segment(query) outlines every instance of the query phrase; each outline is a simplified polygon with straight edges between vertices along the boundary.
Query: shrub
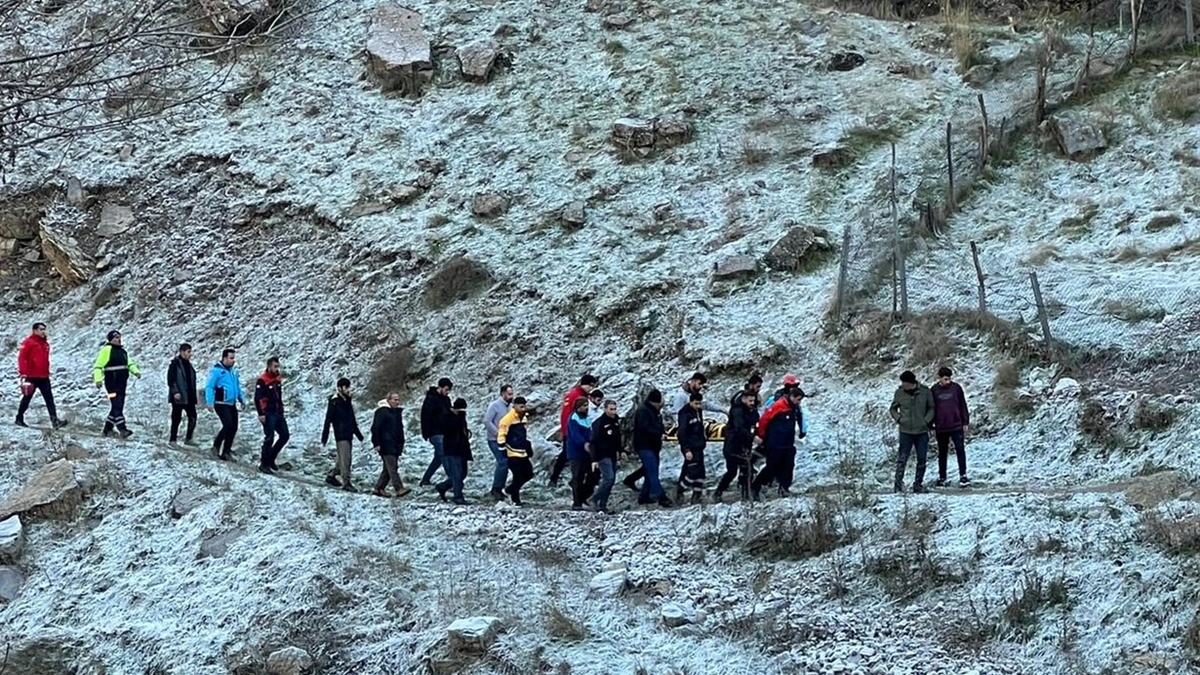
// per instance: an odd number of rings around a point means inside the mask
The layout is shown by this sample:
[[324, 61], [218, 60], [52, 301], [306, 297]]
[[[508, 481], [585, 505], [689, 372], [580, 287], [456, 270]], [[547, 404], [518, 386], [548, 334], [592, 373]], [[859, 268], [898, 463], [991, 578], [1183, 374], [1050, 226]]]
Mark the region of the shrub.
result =
[[443, 309], [457, 302], [465, 299], [491, 285], [493, 279], [489, 270], [483, 264], [462, 256], [454, 256], [442, 264], [427, 281], [423, 295], [423, 301], [430, 309]]
[[1139, 402], [1134, 411], [1131, 422], [1133, 428], [1155, 432], [1166, 430], [1174, 424], [1179, 414], [1175, 408], [1164, 406], [1145, 399]]
[[1110, 416], [1101, 402], [1093, 398], [1086, 401], [1080, 409], [1077, 419], [1077, 427], [1079, 431], [1103, 447], [1109, 449], [1120, 447], [1124, 442], [1116, 421]]
[[1191, 655], [1192, 659], [1194, 660], [1200, 657], [1200, 611], [1197, 611], [1189, 623], [1181, 640], [1181, 645], [1184, 650]]
[[781, 517], [749, 522], [743, 546], [745, 552], [771, 560], [795, 560], [819, 556], [857, 540], [859, 532], [849, 524], [837, 503], [826, 496], [818, 496], [813, 501], [806, 514], [796, 513]]
[[414, 352], [411, 344], [407, 343], [397, 348], [385, 351], [378, 356], [370, 374], [370, 378], [364, 390], [364, 394], [366, 398], [366, 409], [371, 410], [377, 402], [385, 398], [390, 390], [403, 391], [407, 385], [414, 359]]
[[1140, 530], [1140, 538], [1143, 542], [1157, 547], [1167, 554], [1180, 555], [1192, 555], [1200, 552], [1200, 518], [1193, 514], [1164, 514], [1158, 511], [1146, 511], [1141, 515]]
[[562, 640], [570, 642], [579, 642], [587, 639], [589, 635], [585, 625], [570, 616], [557, 606], [553, 604], [547, 604], [544, 608], [543, 614], [548, 634], [554, 639]]
[[1017, 390], [1021, 382], [1020, 370], [1015, 362], [1003, 362], [997, 368], [993, 385], [995, 402], [998, 409], [1014, 416], [1026, 416], [1034, 411], [1034, 402], [1029, 398], [1021, 395]]
[[1192, 79], [1178, 79], [1164, 83], [1154, 95], [1152, 106], [1154, 113], [1161, 118], [1168, 119], [1187, 120], [1200, 111], [1200, 79]]
[[908, 330], [908, 340], [912, 350], [915, 363], [937, 365], [949, 363], [957, 352], [957, 343], [947, 332], [942, 322], [929, 320], [934, 317], [928, 317], [928, 319], [911, 323]]
[[1036, 634], [1040, 621], [1039, 614], [1043, 608], [1058, 605], [1066, 605], [1068, 601], [1068, 592], [1065, 580], [1059, 578], [1046, 583], [1038, 573], [1027, 573], [1020, 588], [1016, 590], [1001, 615], [1014, 637], [1020, 641], [1028, 641]]

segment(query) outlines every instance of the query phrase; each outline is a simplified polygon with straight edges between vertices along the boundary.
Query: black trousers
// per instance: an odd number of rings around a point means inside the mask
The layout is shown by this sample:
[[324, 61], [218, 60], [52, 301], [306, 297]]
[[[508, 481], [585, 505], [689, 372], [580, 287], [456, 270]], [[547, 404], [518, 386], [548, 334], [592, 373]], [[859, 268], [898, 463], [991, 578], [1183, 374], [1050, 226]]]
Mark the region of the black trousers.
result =
[[172, 403], [171, 422], [169, 440], [172, 444], [178, 440], [178, 430], [185, 412], [189, 423], [187, 423], [185, 439], [191, 441], [195, 430], [197, 415], [196, 407], [195, 403], [187, 404]]
[[748, 458], [750, 454], [747, 449], [745, 456], [730, 452], [723, 452], [726, 468], [716, 488], [716, 492], [721, 493], [728, 489], [734, 479], [740, 476], [739, 485], [743, 497], [748, 496], [752, 477], [752, 470]]
[[110, 412], [106, 420], [104, 427], [103, 432], [107, 434], [112, 432], [114, 427], [119, 430], [124, 431], [126, 427], [124, 412], [126, 393], [123, 389], [113, 392], [109, 392], [110, 406]]
[[213, 450], [223, 456], [230, 455], [238, 427], [238, 410], [234, 405], [218, 404], [214, 406], [222, 427], [213, 441]]
[[570, 484], [572, 495], [573, 506], [582, 506], [593, 494], [597, 483], [595, 473], [591, 468], [591, 458], [569, 460], [572, 477]]
[[780, 490], [788, 490], [792, 486], [796, 451], [795, 447], [785, 448], [766, 448], [766, 464], [753, 481], [753, 487], [759, 489], [768, 484], [773, 480], [777, 482]]
[[34, 389], [27, 395], [22, 396], [19, 405], [17, 415], [17, 419], [23, 419], [24, 414], [28, 409], [35, 394], [40, 392], [45, 403], [51, 421], [57, 420], [56, 409], [51, 388], [50, 380], [47, 378], [26, 378], [26, 382], [33, 385]]
[[508, 459], [508, 467], [512, 477], [511, 483], [506, 490], [513, 498], [515, 502], [520, 500], [520, 488], [533, 478], [533, 467], [530, 458], [526, 457], [514, 457], [510, 456]]
[[568, 459], [564, 440], [563, 448], [557, 456], [551, 472], [550, 481], [551, 483], [555, 483], [559, 481], [562, 473], [568, 465]]
[[260, 465], [269, 468], [275, 468], [275, 462], [282, 449], [290, 439], [290, 435], [285, 418], [282, 414], [267, 414], [263, 422], [264, 438], [260, 458]]

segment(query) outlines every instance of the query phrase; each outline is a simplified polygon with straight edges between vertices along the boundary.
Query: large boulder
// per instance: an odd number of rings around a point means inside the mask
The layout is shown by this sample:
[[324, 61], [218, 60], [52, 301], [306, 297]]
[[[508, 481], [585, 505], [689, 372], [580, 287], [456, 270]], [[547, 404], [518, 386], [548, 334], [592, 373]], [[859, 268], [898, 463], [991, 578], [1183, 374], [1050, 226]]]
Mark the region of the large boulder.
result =
[[0, 566], [0, 603], [8, 603], [14, 601], [19, 596], [25, 580], [20, 571], [14, 567], [6, 566]]
[[626, 589], [628, 581], [627, 569], [622, 568], [602, 572], [593, 577], [589, 583], [589, 589], [592, 594], [601, 597], [611, 598], [619, 596]]
[[383, 91], [397, 91], [406, 96], [416, 97], [432, 80], [433, 72], [431, 44], [422, 27], [421, 13], [393, 2], [382, 2], [372, 13], [368, 31], [367, 50], [369, 75], [380, 84]]
[[1061, 151], [1067, 158], [1080, 161], [1090, 159], [1104, 150], [1107, 146], [1102, 130], [1097, 126], [1084, 121], [1062, 117], [1053, 117], [1047, 121], [1050, 130]]
[[204, 492], [196, 489], [187, 488], [183, 488], [172, 498], [170, 513], [172, 518], [177, 519], [181, 518], [201, 505], [212, 497], [211, 493]]
[[90, 278], [95, 269], [95, 261], [80, 246], [76, 240], [58, 229], [43, 223], [40, 230], [40, 236], [43, 252], [66, 284], [72, 286], [81, 284]]
[[676, 603], [668, 603], [661, 608], [661, 618], [664, 625], [668, 627], [676, 628], [697, 622], [697, 612], [691, 607]]
[[273, 675], [300, 675], [309, 671], [313, 665], [313, 658], [304, 650], [294, 646], [290, 646], [271, 652], [266, 659], [266, 670]]
[[18, 558], [24, 547], [24, 534], [22, 525], [18, 515], [13, 515], [0, 522], [0, 561], [13, 561]]
[[0, 520], [5, 520], [16, 514], [26, 514], [54, 516], [67, 514], [77, 506], [82, 498], [83, 490], [75, 475], [75, 464], [67, 459], [61, 459], [40, 468], [22, 489], [11, 495], [0, 504]]
[[222, 558], [227, 552], [228, 546], [244, 535], [245, 531], [241, 528], [236, 528], [223, 532], [206, 534], [201, 541], [197, 559], [211, 558], [216, 559]]
[[463, 619], [459, 619], [450, 624], [447, 629], [447, 634], [450, 645], [452, 651], [487, 651], [495, 641], [499, 634], [503, 629], [503, 621], [500, 617], [490, 616], [479, 616]]
[[810, 269], [829, 257], [834, 250], [828, 231], [802, 226], [794, 226], [789, 229], [772, 247], [764, 257], [763, 261], [773, 270], [779, 271], [796, 272]]

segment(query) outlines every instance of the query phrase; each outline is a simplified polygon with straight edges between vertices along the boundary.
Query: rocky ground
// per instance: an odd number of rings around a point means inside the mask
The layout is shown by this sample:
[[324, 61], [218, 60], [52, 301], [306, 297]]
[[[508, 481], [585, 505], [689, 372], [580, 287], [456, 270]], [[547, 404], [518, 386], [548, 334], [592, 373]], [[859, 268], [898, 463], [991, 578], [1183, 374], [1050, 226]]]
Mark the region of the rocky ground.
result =
[[[1194, 125], [1193, 63], [1178, 53], [1148, 56], [1122, 76], [1071, 97], [1088, 40], [1081, 26], [1017, 21], [1014, 29], [965, 15], [899, 22], [797, 3], [502, 3], [475, 9], [415, 2], [427, 50], [398, 50], [378, 26], [412, 27], [408, 14], [367, 1], [297, 7], [286, 31], [235, 58], [191, 63], [195, 75], [222, 73], [221, 93], [151, 118], [17, 153], [6, 168], [0, 231], [0, 321], [11, 327], [0, 354], [10, 360], [31, 321], [49, 321], [58, 398], [75, 431], [1, 430], [4, 494], [14, 494], [54, 458], [72, 457], [48, 476], [70, 495], [61, 509], [20, 506], [23, 544], [0, 571], [4, 639], [20, 672], [292, 672], [297, 663], [317, 672], [943, 672], [1174, 672], [1191, 662], [1197, 643], [1188, 554], [1194, 545], [1187, 452], [1196, 439]], [[529, 510], [449, 509], [423, 496], [401, 504], [258, 476], [165, 448], [162, 374], [179, 341], [195, 344], [202, 373], [225, 345], [238, 347], [246, 384], [269, 354], [282, 356], [293, 441], [285, 456], [297, 478], [318, 479], [330, 457], [316, 442], [325, 399], [338, 375], [356, 379], [362, 413], [389, 387], [404, 391], [412, 426], [424, 386], [449, 375], [477, 417], [498, 385], [509, 381], [535, 404], [537, 435], [550, 434], [560, 393], [587, 368], [623, 406], [646, 384], [670, 389], [695, 368], [708, 371], [722, 400], [754, 369], [773, 387], [785, 372], [799, 372], [815, 395], [796, 477], [806, 496], [748, 509], [736, 504], [641, 511], [622, 493], [613, 519], [562, 511], [566, 498], [537, 479]], [[886, 494], [895, 438], [884, 413], [898, 370], [911, 367], [925, 377], [950, 362], [975, 406], [970, 458], [977, 490], [904, 498]], [[104, 402], [89, 385], [90, 364], [105, 332], [116, 326], [148, 374], [129, 391], [135, 441], [120, 445], [85, 434], [103, 418]], [[115, 8], [94, 0], [24, 16], [25, 49], [50, 48]], [[910, 324], [890, 323], [891, 141], [896, 149], [897, 216], [908, 263]], [[943, 195], [946, 122], [952, 122], [959, 210], [930, 230], [919, 214]], [[1040, 45], [1055, 45], [1047, 89], [1053, 117], [1040, 132], [1030, 121], [1034, 64]], [[1046, 354], [1027, 277], [1038, 271], [1058, 351]], [[1117, 31], [1099, 32], [1092, 61], [1099, 72], [1127, 47]], [[977, 241], [991, 317], [979, 316], [969, 242]], [[976, 142], [983, 94], [993, 143], [981, 169]], [[840, 322], [829, 311], [844, 267], [848, 299]], [[404, 467], [415, 478], [429, 451], [415, 441]], [[449, 623], [477, 617], [478, 645]], [[473, 471], [469, 493], [485, 492], [486, 458]], [[370, 475], [376, 459], [360, 451], [354, 470]], [[0, 390], [0, 408], [16, 407], [16, 387]], [[254, 430], [246, 423], [239, 451], [252, 453]], [[848, 225], [849, 256], [836, 252]]]

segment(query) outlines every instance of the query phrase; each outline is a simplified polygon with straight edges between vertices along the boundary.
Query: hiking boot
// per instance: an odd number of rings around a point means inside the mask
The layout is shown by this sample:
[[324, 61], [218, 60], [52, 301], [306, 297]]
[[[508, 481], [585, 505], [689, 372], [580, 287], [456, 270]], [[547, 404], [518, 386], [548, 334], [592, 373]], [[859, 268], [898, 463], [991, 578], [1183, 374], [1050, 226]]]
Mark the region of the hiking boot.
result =
[[419, 482], [418, 487], [432, 487], [433, 484], [429, 481], [423, 479]]
[[[51, 420], [51, 425], [53, 429], [59, 429], [68, 426], [68, 421], [56, 418]], [[19, 422], [20, 425], [24, 426], [23, 420], [22, 422]]]
[[468, 505], [470, 503], [463, 498], [456, 498], [452, 500], [455, 505], [464, 506]]
[[279, 472], [283, 470], [277, 465], [273, 462], [270, 464], [270, 468], [275, 472]]
[[226, 452], [223, 452], [218, 455], [219, 459], [223, 461], [230, 462], [234, 461], [232, 455]]
[[946, 487], [947, 482], [946, 478], [938, 478], [935, 482], [935, 487], [942, 488]]
[[959, 478], [959, 484], [960, 488], [965, 488], [970, 486], [971, 482], [968, 477], [964, 475]]
[[447, 496], [447, 491], [449, 490], [438, 485], [435, 489], [441, 501], [444, 502], [448, 501]]
[[196, 448], [200, 445], [192, 439], [188, 438], [183, 441], [183, 445], [190, 448]]
[[622, 480], [622, 484], [631, 490], [636, 492], [640, 492], [640, 489], [637, 484], [637, 481], [627, 478]]
[[384, 498], [388, 498], [389, 496], [385, 491], [377, 488], [372, 491], [373, 496], [381, 497]]
[[716, 504], [723, 503], [723, 491], [715, 491], [712, 495], [712, 501]]
[[343, 487], [341, 481], [333, 475], [327, 475], [325, 478], [325, 483], [333, 487]]
[[583, 505], [579, 504], [574, 504], [576, 505], [572, 505], [571, 510], [574, 511], [585, 511], [586, 509]]
[[670, 508], [674, 506], [674, 503], [669, 498], [665, 496], [660, 497], [657, 502], [660, 507], [665, 508]]
[[655, 503], [653, 499], [645, 498], [640, 497], [636, 500], [638, 505], [649, 505]]
[[594, 500], [589, 499], [585, 501], [584, 507], [588, 510], [593, 512], [601, 510]]
[[914, 484], [912, 491], [915, 494], [925, 494], [929, 492], [928, 488], [921, 484]]
[[695, 505], [703, 503], [703, 492], [699, 491], [693, 491], [690, 500], [690, 504]]
[[132, 436], [133, 432], [126, 428], [119, 430], [119, 435], [121, 439], [126, 439]]
[[751, 501], [756, 502], [762, 502], [761, 487], [754, 487], [751, 491]]
[[493, 489], [489, 493], [493, 500], [498, 503], [506, 500], [505, 494], [501, 490]]
[[782, 488], [782, 487], [778, 489], [778, 493], [781, 498], [786, 498], [791, 497], [791, 493], [789, 488]]
[[259, 472], [270, 475], [273, 474], [273, 470], [267, 465], [260, 464], [258, 468]]
[[102, 430], [102, 437], [106, 438], [110, 438], [115, 436], [114, 432], [110, 429], [106, 430]]
[[341, 488], [341, 490], [352, 493], [357, 493], [358, 491], [354, 486], [349, 483], [345, 483]]
[[21, 427], [28, 427], [27, 423], [23, 419], [23, 417], [18, 416], [15, 420], [14, 425]]
[[905, 491], [902, 482], [896, 481], [893, 486], [894, 493], [901, 494]]
[[521, 506], [522, 504], [518, 494], [511, 489], [510, 487], [504, 489], [504, 491], [511, 499], [514, 505]]

